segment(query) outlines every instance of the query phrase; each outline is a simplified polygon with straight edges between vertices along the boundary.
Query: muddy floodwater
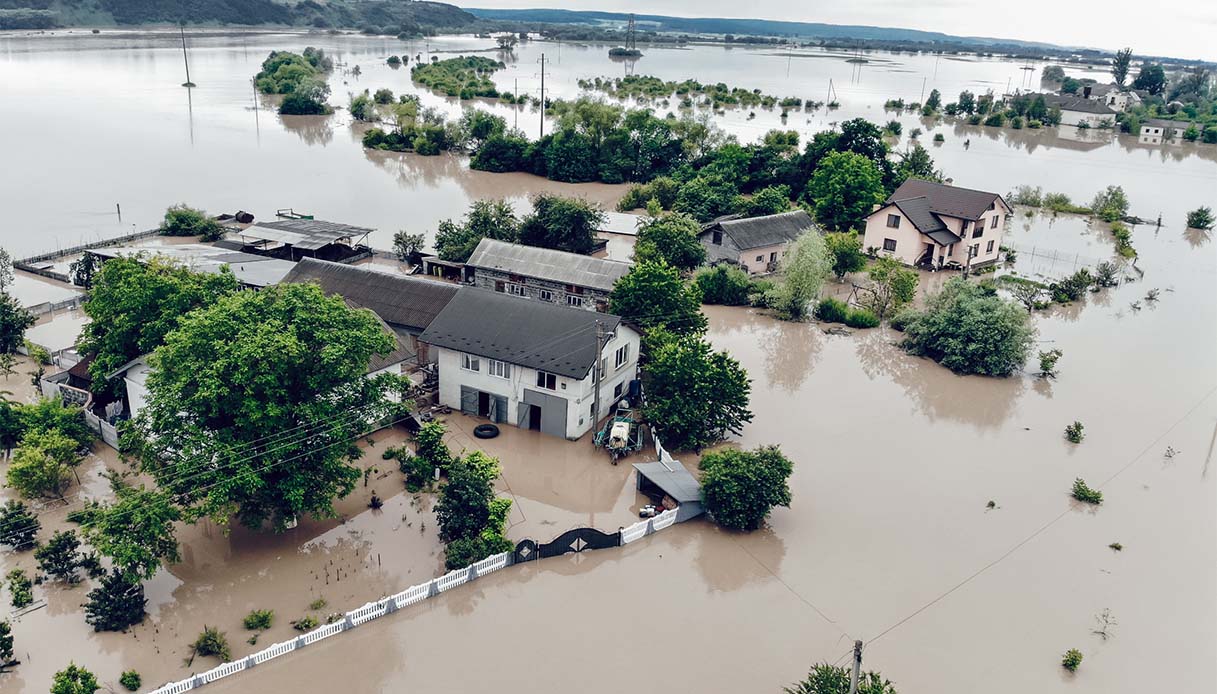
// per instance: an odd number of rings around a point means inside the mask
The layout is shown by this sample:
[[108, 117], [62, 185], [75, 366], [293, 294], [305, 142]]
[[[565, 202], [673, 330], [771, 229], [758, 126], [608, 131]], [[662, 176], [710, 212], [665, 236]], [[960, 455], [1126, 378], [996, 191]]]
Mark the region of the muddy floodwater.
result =
[[[751, 309], [708, 307], [711, 342], [737, 357], [752, 375], [754, 420], [731, 445], [779, 444], [795, 462], [793, 507], [776, 510], [764, 530], [740, 536], [694, 520], [630, 545], [516, 566], [207, 687], [214, 692], [586, 691], [618, 693], [643, 688], [777, 692], [819, 661], [844, 662], [854, 638], [866, 641], [865, 667], [881, 670], [903, 693], [1210, 692], [1217, 690], [1217, 515], [1217, 256], [1211, 232], [1184, 229], [1186, 211], [1217, 202], [1217, 146], [1148, 144], [1110, 133], [1011, 131], [925, 123], [904, 115], [905, 132], [920, 126], [939, 166], [960, 184], [1003, 192], [1025, 182], [1085, 200], [1108, 183], [1124, 186], [1135, 214], [1164, 222], [1132, 229], [1139, 260], [1122, 273], [1133, 280], [1036, 316], [1041, 349], [1063, 349], [1059, 378], [962, 378], [893, 346], [900, 334], [882, 329], [827, 336], [817, 325], [784, 323]], [[0, 36], [1, 245], [20, 256], [154, 226], [166, 206], [183, 200], [219, 212], [245, 208], [265, 217], [283, 206], [378, 229], [372, 244], [385, 248], [397, 228], [432, 233], [439, 220], [460, 215], [473, 199], [558, 191], [613, 205], [623, 186], [557, 184], [526, 175], [471, 172], [464, 157], [363, 152], [348, 115], [285, 119], [256, 104], [249, 80], [268, 50], [320, 45], [363, 75], [333, 75], [335, 105], [357, 88], [410, 90], [408, 72], [383, 65], [387, 54], [450, 55], [487, 48], [489, 41], [459, 36], [409, 44], [380, 38], [253, 34], [192, 40], [192, 91], [181, 88], [180, 46], [165, 37]], [[0, 677], [3, 692], [44, 693], [54, 672], [75, 659], [115, 689], [120, 671], [136, 667], [150, 686], [211, 668], [214, 658], [186, 664], [187, 646], [207, 623], [225, 630], [236, 658], [296, 634], [288, 622], [309, 615], [320, 620], [429, 579], [443, 570], [429, 496], [408, 494], [383, 450], [405, 440], [396, 430], [361, 442], [369, 483], [338, 504], [339, 519], [308, 522], [279, 536], [201, 524], [182, 529], [183, 560], [147, 582], [150, 618], [127, 634], [94, 634], [78, 609], [89, 587], [37, 586], [34, 597], [47, 603], [14, 623], [19, 668]], [[878, 54], [860, 69], [833, 53], [720, 48], [652, 49], [633, 66], [611, 62], [600, 47], [532, 43], [519, 49], [496, 79], [503, 89], [535, 90], [541, 51], [547, 54], [547, 90], [574, 97], [576, 78], [636, 72], [672, 79], [697, 78], [821, 100], [831, 78], [843, 107], [838, 112], [791, 116], [788, 126], [806, 134], [855, 115], [886, 121], [881, 102], [938, 86], [944, 94], [1019, 86], [1021, 65], [1002, 60]], [[497, 491], [514, 499], [509, 536], [547, 540], [574, 526], [611, 530], [634, 521], [640, 503], [627, 466], [612, 467], [586, 440], [571, 443], [511, 429], [485, 444], [471, 436], [473, 421], [453, 414], [449, 439], [455, 450], [482, 445], [505, 464]], [[1116, 256], [1106, 226], [1019, 209], [1005, 242], [1018, 250], [1017, 273], [1051, 279]], [[70, 504], [42, 507], [43, 535], [67, 526], [66, 510], [109, 493], [101, 472], [122, 463], [99, 443], [69, 491]], [[727, 113], [719, 122], [745, 140], [781, 124], [777, 113]], [[24, 302], [68, 300], [76, 292], [23, 276], [16, 289]], [[240, 617], [252, 609], [275, 609], [276, 625], [249, 645]], [[1105, 493], [1102, 507], [1080, 506], [1067, 493], [1078, 476]], [[35, 397], [24, 360], [1, 387], [23, 401]], [[530, 129], [538, 114], [481, 103]], [[0, 553], [0, 570], [34, 566], [30, 554]], [[1086, 424], [1086, 441], [1068, 445], [1061, 430], [1076, 419]], [[1075, 676], [1058, 666], [1069, 647], [1086, 656]], [[425, 93], [424, 102], [457, 113], [461, 104]], [[70, 327], [77, 315], [65, 311], [42, 325]], [[924, 275], [922, 289], [936, 288], [949, 274]], [[373, 490], [387, 501], [380, 511], [366, 508]], [[1105, 610], [1114, 623], [1102, 637], [1097, 619]]]

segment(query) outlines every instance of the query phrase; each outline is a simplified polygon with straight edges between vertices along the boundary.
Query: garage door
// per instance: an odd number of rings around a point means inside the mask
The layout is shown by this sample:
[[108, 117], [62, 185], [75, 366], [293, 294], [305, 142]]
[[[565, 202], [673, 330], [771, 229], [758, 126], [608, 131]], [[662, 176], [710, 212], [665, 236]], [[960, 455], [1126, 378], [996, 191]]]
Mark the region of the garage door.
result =
[[523, 402], [530, 405], [535, 405], [541, 408], [541, 432], [565, 438], [566, 434], [567, 410], [568, 402], [565, 398], [525, 388]]

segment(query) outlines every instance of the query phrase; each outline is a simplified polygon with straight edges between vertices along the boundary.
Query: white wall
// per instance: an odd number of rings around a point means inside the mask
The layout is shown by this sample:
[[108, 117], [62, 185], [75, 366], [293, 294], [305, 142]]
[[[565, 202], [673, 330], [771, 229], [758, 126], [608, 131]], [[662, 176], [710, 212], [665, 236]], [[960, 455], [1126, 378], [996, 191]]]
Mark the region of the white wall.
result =
[[[506, 424], [514, 426], [518, 423], [518, 409], [526, 388], [564, 398], [567, 402], [566, 438], [578, 438], [593, 428], [591, 410], [594, 403], [592, 374], [580, 380], [557, 375], [556, 390], [541, 389], [536, 386], [536, 369], [512, 364], [510, 378], [491, 375], [488, 370], [489, 359], [480, 356], [479, 372], [473, 372], [462, 368], [463, 352], [437, 346], [432, 349], [438, 357], [440, 402], [457, 410], [461, 409], [461, 386], [507, 398]], [[614, 390], [618, 384], [623, 384], [623, 397], [630, 381], [637, 378], [637, 359], [640, 346], [638, 333], [626, 326], [620, 325], [615, 336], [606, 343], [602, 355], [607, 361], [608, 371], [604, 374], [601, 385], [601, 405], [598, 420], [612, 412]], [[621, 369], [614, 368], [614, 355], [619, 347], [629, 344], [630, 358]]]
[[146, 364], [141, 362], [129, 368], [124, 376], [124, 379], [131, 416], [135, 417], [145, 406], [147, 402], [148, 392], [146, 385], [146, 380], [152, 369]]

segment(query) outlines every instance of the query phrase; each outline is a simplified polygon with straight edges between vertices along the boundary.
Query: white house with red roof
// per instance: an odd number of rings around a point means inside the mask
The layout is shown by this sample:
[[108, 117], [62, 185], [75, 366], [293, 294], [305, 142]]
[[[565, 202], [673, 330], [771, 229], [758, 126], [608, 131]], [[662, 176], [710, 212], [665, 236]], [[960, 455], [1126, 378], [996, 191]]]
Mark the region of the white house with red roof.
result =
[[999, 194], [964, 188], [918, 179], [909, 179], [867, 217], [863, 246], [882, 256], [890, 256], [907, 265], [941, 269], [945, 267], [974, 267], [995, 262], [999, 258], [1006, 221], [1012, 210]]

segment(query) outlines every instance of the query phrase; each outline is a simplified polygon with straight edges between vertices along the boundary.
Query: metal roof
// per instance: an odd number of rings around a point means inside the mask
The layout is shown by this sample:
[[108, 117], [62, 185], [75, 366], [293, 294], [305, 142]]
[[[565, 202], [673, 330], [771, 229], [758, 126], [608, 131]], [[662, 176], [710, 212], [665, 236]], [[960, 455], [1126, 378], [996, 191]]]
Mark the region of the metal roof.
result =
[[720, 230], [731, 238], [740, 251], [792, 242], [809, 230], [818, 229], [809, 215], [803, 209], [788, 212], [758, 217], [722, 220], [714, 222], [704, 228], [702, 234], [715, 229]]
[[312, 219], [283, 219], [258, 223], [234, 232], [242, 238], [277, 242], [304, 250], [316, 250], [344, 239], [364, 236], [371, 233], [374, 229]]
[[87, 252], [104, 258], [123, 257], [149, 257], [159, 256], [196, 272], [212, 274], [218, 274], [222, 267], [228, 267], [239, 281], [247, 286], [264, 287], [280, 283], [296, 264], [290, 261], [231, 250], [207, 244], [178, 244], [152, 247], [120, 246], [91, 249]]
[[1115, 112], [1100, 100], [1088, 99], [1081, 95], [1066, 95], [1044, 94], [1045, 103], [1049, 106], [1057, 106], [1063, 111], [1069, 111], [1114, 116]]
[[615, 282], [629, 271], [631, 266], [627, 263], [543, 248], [508, 243], [484, 237], [464, 265], [468, 267], [493, 270], [604, 291], [611, 291]]
[[639, 222], [644, 218], [638, 215], [615, 212], [603, 212], [604, 219], [603, 223], [598, 226], [596, 230], [602, 232], [629, 235], [636, 235]]
[[910, 178], [900, 185], [892, 195], [888, 197], [886, 204], [922, 197], [927, 199], [929, 210], [935, 214], [943, 214], [961, 219], [976, 220], [986, 212], [995, 201], [1000, 201], [1009, 208], [997, 193], [988, 192], [938, 183], [921, 179]]
[[889, 204], [895, 205], [919, 231], [926, 234], [946, 229], [945, 225], [940, 218], [933, 214], [930, 208], [929, 200], [924, 196], [905, 199], [893, 200]]
[[473, 287], [462, 287], [419, 338], [421, 342], [577, 379], [585, 378], [598, 357], [596, 334], [597, 322], [606, 333], [617, 330], [621, 320], [618, 316], [515, 297]]
[[670, 463], [659, 462], [637, 463], [632, 465], [638, 473], [652, 482], [668, 495], [680, 503], [700, 502], [701, 498], [700, 484], [686, 468], [678, 461], [674, 460]]
[[283, 283], [297, 283], [314, 282], [327, 294], [336, 294], [372, 311], [389, 324], [402, 326], [415, 331], [425, 330], [440, 312], [457, 293], [458, 286], [444, 282], [374, 271], [355, 266], [309, 258], [304, 258], [283, 279]]

